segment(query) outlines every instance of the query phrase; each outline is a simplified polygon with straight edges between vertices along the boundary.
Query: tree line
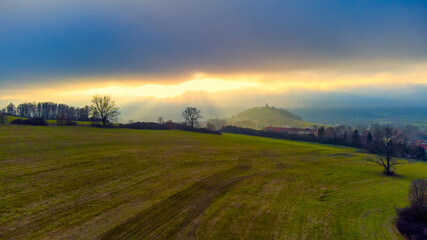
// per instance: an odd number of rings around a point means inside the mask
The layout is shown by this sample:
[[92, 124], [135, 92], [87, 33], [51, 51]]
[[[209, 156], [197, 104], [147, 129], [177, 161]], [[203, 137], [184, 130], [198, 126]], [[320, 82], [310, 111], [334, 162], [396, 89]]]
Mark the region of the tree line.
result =
[[[49, 119], [54, 120], [56, 119], [61, 125], [68, 121], [83, 121], [102, 122], [103, 126], [112, 121], [116, 121], [120, 113], [119, 109], [116, 105], [115, 101], [109, 96], [102, 96], [96, 95], [91, 98], [92, 105], [81, 108], [52, 102], [28, 102], [19, 104], [16, 108], [12, 102], [8, 105], [0, 112], [2, 124], [4, 124], [4, 115], [16, 116], [24, 118], [28, 118], [28, 120], [18, 119], [13, 123], [20, 124], [28, 124], [33, 123], [37, 125], [45, 125], [41, 120]], [[199, 109], [192, 107], [187, 107], [182, 114], [186, 126], [191, 129], [195, 129], [200, 127], [200, 119], [203, 118]], [[163, 122], [163, 120], [160, 116], [159, 122]], [[152, 126], [146, 124], [143, 126]]]
[[72, 121], [83, 121], [102, 122], [104, 126], [111, 121], [115, 121], [120, 114], [119, 109], [112, 98], [108, 96], [101, 96], [97, 95], [92, 97], [92, 106], [87, 105], [81, 108], [67, 105], [68, 104], [60, 104], [53, 102], [28, 102], [19, 104], [17, 107], [12, 103], [6, 106], [1, 112], [8, 115], [31, 119], [43, 119], [56, 120], [61, 122]]
[[15, 107], [14, 103], [11, 103], [5, 107], [2, 111], [8, 115], [20, 117], [25, 118], [34, 118], [51, 119], [66, 118], [67, 120], [84, 121], [94, 120], [99, 119], [99, 114], [95, 111], [89, 106], [85, 106], [81, 108], [53, 102], [25, 102], [27, 103], [22, 103]]

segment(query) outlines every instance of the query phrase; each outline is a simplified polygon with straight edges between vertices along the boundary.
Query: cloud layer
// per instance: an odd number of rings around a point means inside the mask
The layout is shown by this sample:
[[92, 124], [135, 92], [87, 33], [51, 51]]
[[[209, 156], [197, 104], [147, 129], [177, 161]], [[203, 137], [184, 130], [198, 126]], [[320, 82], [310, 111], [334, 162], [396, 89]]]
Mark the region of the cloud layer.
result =
[[320, 69], [327, 69], [351, 71], [378, 71], [391, 70], [427, 60], [427, 4], [422, 1], [358, 1], [354, 2], [318, 1], [104, 1], [75, 1], [68, 3], [53, 1], [19, 1], [0, 2], [0, 82], [63, 81], [90, 76], [150, 75], [173, 80], [196, 72], [219, 73], [252, 73]]
[[206, 107], [213, 106], [235, 110], [267, 103], [281, 107], [360, 107], [396, 105], [403, 106], [426, 106], [427, 66], [427, 3], [423, 1], [251, 1], [231, 0], [205, 1], [90, 1], [17, 0], [13, 1], [0, 1], [0, 107], [10, 102], [18, 103], [26, 101], [54, 101], [77, 105], [88, 104], [91, 94], [111, 94], [123, 107], [123, 112], [135, 118], [161, 106], [171, 106], [167, 110], [194, 103]]

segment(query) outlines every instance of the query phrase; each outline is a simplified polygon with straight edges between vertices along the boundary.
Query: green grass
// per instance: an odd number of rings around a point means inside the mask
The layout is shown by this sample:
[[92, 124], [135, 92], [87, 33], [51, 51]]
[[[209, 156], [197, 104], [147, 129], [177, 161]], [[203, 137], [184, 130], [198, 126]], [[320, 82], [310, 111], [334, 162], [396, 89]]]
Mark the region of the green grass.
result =
[[221, 136], [177, 131], [160, 131], [117, 129], [104, 129], [81, 127], [57, 127], [3, 126], [0, 131], [0, 239], [98, 239], [320, 239], [402, 239], [394, 228], [395, 208], [407, 205], [407, 192], [411, 178], [427, 178], [427, 165], [423, 163], [400, 165], [398, 169], [399, 177], [386, 177], [380, 174], [380, 168], [364, 161], [365, 155], [349, 148], [229, 134]]
[[227, 119], [227, 124], [236, 126], [241, 127], [257, 129], [263, 129], [269, 126], [277, 127], [284, 126], [291, 126], [301, 128], [310, 128], [315, 125], [329, 127], [329, 125], [312, 123], [310, 122], [305, 122], [298, 116], [284, 109], [265, 106], [267, 107], [257, 107], [245, 110], [246, 111], [241, 112], [229, 119]]
[[21, 117], [11, 116], [7, 116], [7, 123], [10, 123], [12, 120], [20, 118]]
[[[75, 122], [79, 125], [82, 125], [87, 126], [85, 125], [90, 125], [93, 123], [89, 121], [72, 121]], [[57, 120], [45, 120], [50, 124], [56, 124], [57, 122]]]

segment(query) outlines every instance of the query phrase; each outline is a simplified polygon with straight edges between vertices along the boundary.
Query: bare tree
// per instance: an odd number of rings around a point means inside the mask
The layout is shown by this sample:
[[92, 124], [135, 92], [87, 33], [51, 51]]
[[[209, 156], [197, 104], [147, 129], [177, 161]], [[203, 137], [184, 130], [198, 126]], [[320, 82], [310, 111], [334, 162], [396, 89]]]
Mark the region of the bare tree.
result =
[[395, 165], [402, 164], [395, 158], [397, 150], [397, 145], [401, 140], [401, 135], [399, 131], [389, 126], [384, 127], [376, 127], [375, 129], [373, 141], [371, 145], [370, 151], [376, 154], [376, 158], [368, 158], [367, 161], [376, 163], [384, 168], [384, 175], [394, 175], [393, 169]]
[[422, 207], [427, 205], [427, 181], [424, 179], [414, 179], [416, 180], [412, 180], [409, 191], [408, 197], [412, 207]]
[[92, 103], [93, 103], [92, 108], [98, 112], [101, 118], [102, 122], [104, 126], [109, 121], [115, 121], [120, 113], [119, 109], [116, 105], [114, 100], [112, 100], [110, 96], [103, 96], [95, 95], [97, 96], [93, 96]]
[[199, 119], [202, 119], [201, 111], [196, 108], [192, 107], [187, 107], [182, 114], [183, 114], [184, 119], [186, 124], [192, 128], [197, 127], [201, 124], [199, 124]]
[[99, 113], [99, 112], [95, 106], [91, 105], [89, 108], [89, 112], [90, 118], [88, 118], [92, 121], [97, 121], [101, 119], [101, 117]]
[[163, 124], [164, 122], [163, 118], [160, 116], [160, 118], [159, 116], [157, 120], [159, 124]]
[[208, 129], [213, 126], [209, 126], [209, 124], [212, 124], [215, 129], [218, 130], [222, 128], [226, 125], [227, 125], [227, 123], [225, 119], [213, 118], [215, 119], [209, 119], [207, 123], [207, 127]]
[[56, 119], [56, 124], [59, 125], [65, 125], [67, 121], [67, 115], [63, 113], [60, 114], [59, 113]]
[[210, 122], [207, 122], [206, 126], [208, 130], [212, 131], [216, 131], [217, 130], [215, 126], [215, 125]]

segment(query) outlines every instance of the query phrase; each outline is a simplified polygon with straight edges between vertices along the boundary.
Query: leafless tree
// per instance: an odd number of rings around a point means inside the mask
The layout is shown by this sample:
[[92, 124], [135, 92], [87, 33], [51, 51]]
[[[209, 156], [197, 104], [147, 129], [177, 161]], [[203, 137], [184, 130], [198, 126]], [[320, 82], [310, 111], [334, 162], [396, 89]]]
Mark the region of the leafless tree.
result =
[[227, 123], [225, 119], [222, 119], [216, 118], [214, 119], [209, 119], [207, 123], [207, 127], [209, 130], [209, 124], [212, 124], [216, 130], [218, 130], [225, 126], [226, 124], [227, 126]]
[[201, 111], [196, 108], [192, 107], [187, 107], [182, 114], [183, 114], [184, 119], [186, 124], [192, 128], [197, 127], [201, 124], [199, 124], [199, 119], [203, 118], [201, 114]]
[[424, 179], [414, 179], [416, 180], [412, 180], [409, 191], [408, 197], [412, 207], [422, 207], [427, 205], [427, 181]]
[[399, 161], [395, 158], [397, 149], [397, 145], [401, 140], [401, 136], [400, 132], [396, 129], [389, 126], [383, 127], [376, 127], [374, 130], [374, 138], [370, 150], [377, 155], [376, 158], [368, 158], [367, 161], [376, 163], [384, 168], [384, 175], [394, 175], [393, 171], [395, 167], [394, 166], [404, 162]]
[[67, 116], [63, 113], [62, 113], [58, 115], [56, 121], [57, 125], [65, 125], [65, 124], [67, 121]]
[[116, 105], [114, 100], [112, 100], [110, 96], [103, 96], [95, 95], [97, 96], [93, 96], [92, 103], [93, 103], [92, 108], [95, 112], [95, 109], [99, 114], [101, 118], [104, 127], [108, 120], [109, 121], [113, 121], [117, 120], [118, 115], [120, 114], [119, 109]]
[[208, 130], [215, 131], [217, 130], [215, 126], [215, 125], [210, 122], [206, 122], [208, 123], [206, 125]]
[[159, 124], [163, 124], [164, 122], [163, 118], [160, 116], [160, 118], [159, 116], [157, 120]]

